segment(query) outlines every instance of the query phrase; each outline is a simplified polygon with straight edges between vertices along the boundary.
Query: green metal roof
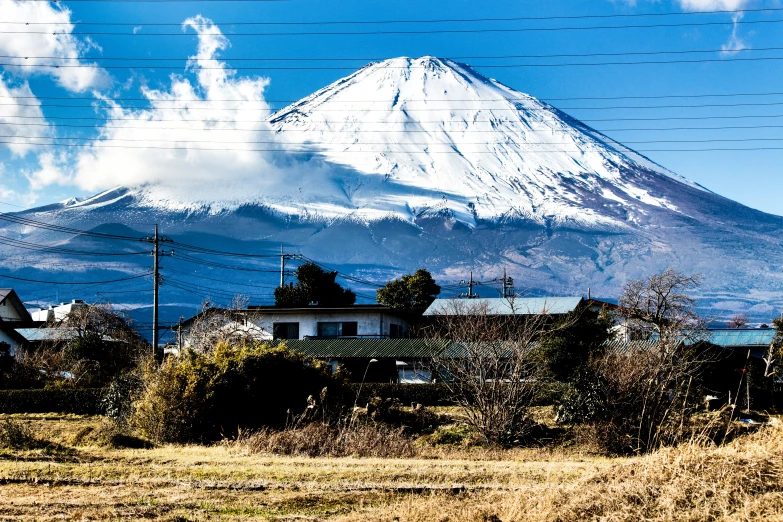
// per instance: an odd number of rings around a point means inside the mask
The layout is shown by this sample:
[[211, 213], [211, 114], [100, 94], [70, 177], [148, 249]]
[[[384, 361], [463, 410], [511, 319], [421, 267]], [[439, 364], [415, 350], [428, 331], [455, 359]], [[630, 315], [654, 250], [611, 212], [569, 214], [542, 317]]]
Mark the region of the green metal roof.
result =
[[444, 342], [425, 339], [331, 339], [293, 340], [283, 341], [288, 348], [301, 353], [309, 357], [321, 359], [336, 358], [390, 358], [407, 359], [430, 358], [439, 354], [443, 351], [445, 346]]

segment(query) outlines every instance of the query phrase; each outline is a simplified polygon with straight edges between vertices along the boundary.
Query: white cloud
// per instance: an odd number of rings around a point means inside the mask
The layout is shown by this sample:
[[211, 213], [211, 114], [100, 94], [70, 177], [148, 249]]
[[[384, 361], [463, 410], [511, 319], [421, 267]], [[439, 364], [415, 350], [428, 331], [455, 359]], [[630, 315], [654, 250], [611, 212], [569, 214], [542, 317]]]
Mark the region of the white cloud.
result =
[[51, 135], [51, 128], [45, 123], [39, 101], [34, 96], [27, 83], [23, 82], [15, 88], [11, 86], [2, 73], [0, 73], [0, 112], [0, 148], [7, 147], [14, 156], [24, 157], [28, 152], [41, 148], [40, 140], [35, 138], [47, 137]]
[[[19, 0], [0, 0], [0, 11], [4, 22], [23, 22], [36, 21], [36, 25], [7, 25], [7, 31], [0, 33], [0, 54], [18, 57], [31, 57], [18, 63], [26, 65], [22, 67], [7, 66], [6, 70], [22, 76], [34, 73], [45, 73], [54, 76], [60, 85], [71, 91], [80, 92], [104, 86], [108, 83], [109, 77], [105, 70], [95, 65], [78, 59], [87, 51], [98, 46], [89, 39], [81, 40], [72, 35], [74, 26], [70, 19], [72, 14], [67, 8], [56, 6], [48, 2]], [[54, 68], [50, 65], [89, 65], [89, 67], [66, 67]], [[48, 57], [38, 59], [32, 57]]]
[[184, 67], [196, 77], [179, 74], [171, 75], [169, 85], [163, 88], [140, 87], [150, 107], [142, 109], [124, 107], [110, 98], [101, 96], [108, 121], [98, 129], [100, 138], [88, 146], [56, 154], [46, 152], [39, 155], [40, 168], [24, 173], [34, 191], [50, 185], [70, 184], [84, 191], [95, 192], [119, 186], [134, 187], [145, 186], [149, 195], [179, 208], [218, 203], [223, 207], [261, 199], [274, 193], [281, 198], [294, 199], [292, 186], [321, 187], [331, 182], [332, 168], [318, 160], [302, 161], [286, 152], [289, 146], [276, 137], [265, 120], [272, 110], [263, 97], [270, 80], [262, 77], [240, 77], [219, 58], [219, 53], [229, 47], [229, 42], [211, 21], [199, 16], [185, 21], [183, 29], [197, 31], [198, 49]]
[[721, 46], [722, 51], [721, 52], [722, 55], [732, 55], [738, 53], [738, 52], [748, 48], [745, 42], [739, 37], [738, 32], [739, 26], [738, 22], [742, 17], [742, 13], [738, 13], [733, 16], [734, 25], [729, 40]]
[[684, 10], [693, 11], [737, 11], [746, 8], [749, 4], [753, 3], [753, 0], [679, 0], [679, 3]]
[[30, 191], [35, 192], [52, 185], [70, 185], [73, 181], [73, 177], [69, 167], [69, 159], [66, 151], [61, 151], [57, 152], [47, 151], [38, 155], [39, 167], [37, 170], [24, 170], [22, 173], [28, 180]]

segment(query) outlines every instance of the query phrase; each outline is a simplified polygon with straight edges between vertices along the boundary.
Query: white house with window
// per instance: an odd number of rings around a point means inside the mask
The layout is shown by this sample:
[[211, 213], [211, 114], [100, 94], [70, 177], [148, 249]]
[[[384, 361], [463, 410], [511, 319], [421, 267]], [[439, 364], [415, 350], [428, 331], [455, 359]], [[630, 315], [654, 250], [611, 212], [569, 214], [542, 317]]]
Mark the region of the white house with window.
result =
[[244, 310], [227, 310], [211, 308], [182, 323], [183, 346], [189, 345], [190, 330], [197, 321], [221, 316], [221, 328], [252, 333], [257, 340], [306, 340], [329, 339], [385, 339], [402, 338], [408, 335], [409, 320], [406, 314], [381, 305], [354, 305], [343, 307], [321, 307], [315, 306], [295, 308], [286, 308], [271, 306], [251, 306]]

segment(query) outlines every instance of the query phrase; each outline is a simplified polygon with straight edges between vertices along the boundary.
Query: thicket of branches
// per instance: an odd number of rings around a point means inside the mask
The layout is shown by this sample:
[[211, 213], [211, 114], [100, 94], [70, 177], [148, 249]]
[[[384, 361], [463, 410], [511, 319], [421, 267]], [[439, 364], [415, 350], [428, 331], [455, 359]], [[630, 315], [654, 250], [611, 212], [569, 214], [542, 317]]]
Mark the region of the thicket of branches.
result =
[[[446, 351], [433, 359], [433, 366], [451, 393], [453, 399], [461, 408], [468, 423], [490, 442], [505, 444], [517, 442], [527, 437], [533, 424], [529, 415], [530, 409], [543, 383], [541, 366], [534, 344], [548, 326], [549, 318], [546, 312], [532, 315], [497, 315], [492, 313], [486, 301], [461, 300], [455, 299], [446, 303], [440, 314], [421, 331], [428, 337], [445, 340], [449, 345]], [[507, 303], [512, 311], [515, 307], [515, 298], [508, 298]]]
[[53, 320], [45, 325], [45, 341], [30, 349], [25, 349], [19, 357], [20, 370], [29, 375], [35, 375], [40, 384], [55, 384], [84, 387], [103, 386], [120, 374], [137, 366], [141, 360], [150, 355], [149, 346], [133, 328], [128, 317], [106, 303], [75, 308], [63, 319]]

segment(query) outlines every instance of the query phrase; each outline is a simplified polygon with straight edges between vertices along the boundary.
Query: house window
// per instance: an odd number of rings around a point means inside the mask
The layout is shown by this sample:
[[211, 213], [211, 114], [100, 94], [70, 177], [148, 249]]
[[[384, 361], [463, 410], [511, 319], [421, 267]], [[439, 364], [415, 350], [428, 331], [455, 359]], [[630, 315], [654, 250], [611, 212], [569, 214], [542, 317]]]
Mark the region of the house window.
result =
[[402, 325], [391, 323], [390, 326], [390, 338], [402, 338], [404, 333], [404, 331]]
[[357, 336], [358, 330], [358, 322], [318, 322], [317, 327], [317, 335], [320, 337], [326, 337]]
[[277, 322], [273, 324], [273, 336], [275, 340], [295, 340], [299, 339], [299, 322]]

